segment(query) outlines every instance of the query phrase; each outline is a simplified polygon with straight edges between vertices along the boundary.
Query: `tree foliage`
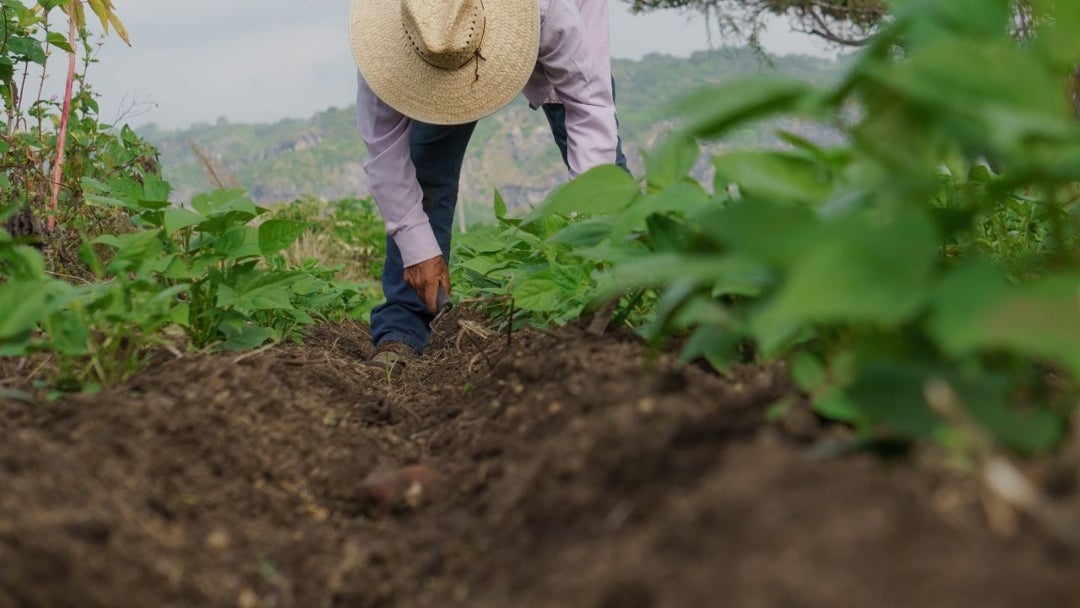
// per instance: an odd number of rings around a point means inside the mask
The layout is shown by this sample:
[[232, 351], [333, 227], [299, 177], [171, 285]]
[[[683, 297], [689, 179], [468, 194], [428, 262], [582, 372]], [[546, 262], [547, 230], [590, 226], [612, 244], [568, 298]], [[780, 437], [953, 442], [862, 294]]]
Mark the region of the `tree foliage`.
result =
[[788, 18], [796, 30], [819, 37], [833, 43], [847, 46], [863, 44], [886, 15], [888, 9], [885, 0], [626, 0], [634, 13], [662, 9], [687, 9], [699, 11], [710, 21], [715, 19], [721, 35], [742, 35], [754, 41], [763, 27], [765, 19], [771, 16], [779, 16]]

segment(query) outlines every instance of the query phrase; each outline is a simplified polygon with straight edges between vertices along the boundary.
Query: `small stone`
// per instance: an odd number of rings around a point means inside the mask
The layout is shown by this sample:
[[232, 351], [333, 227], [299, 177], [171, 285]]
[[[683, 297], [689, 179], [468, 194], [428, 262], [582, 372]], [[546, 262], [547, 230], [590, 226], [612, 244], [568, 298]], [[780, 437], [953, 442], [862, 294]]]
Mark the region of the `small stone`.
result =
[[421, 483], [414, 481], [409, 486], [404, 495], [405, 504], [411, 509], [415, 510], [420, 507], [423, 501], [424, 487]]
[[221, 530], [215, 530], [208, 535], [206, 541], [206, 546], [211, 549], [222, 550], [229, 548], [231, 545], [231, 538], [228, 533]]
[[258, 597], [253, 590], [245, 588], [241, 592], [237, 600], [239, 608], [256, 608], [258, 604]]
[[373, 473], [367, 477], [361, 485], [359, 498], [364, 511], [370, 515], [384, 514], [397, 507], [405, 506], [414, 510], [421, 505], [425, 490], [437, 481], [437, 474], [429, 466], [416, 464], [392, 471]]
[[559, 413], [563, 410], [563, 406], [561, 402], [557, 401], [551, 403], [548, 407], [549, 413], [554, 415]]
[[654, 413], [657, 405], [655, 399], [651, 397], [644, 397], [638, 401], [637, 408], [640, 413], [644, 415], [650, 415]]

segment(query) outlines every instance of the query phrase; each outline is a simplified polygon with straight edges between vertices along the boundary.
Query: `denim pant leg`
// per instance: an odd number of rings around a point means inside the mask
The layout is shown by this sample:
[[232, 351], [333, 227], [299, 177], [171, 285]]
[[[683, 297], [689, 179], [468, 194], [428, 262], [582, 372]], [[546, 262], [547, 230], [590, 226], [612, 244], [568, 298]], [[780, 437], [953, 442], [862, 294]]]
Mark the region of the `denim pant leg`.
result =
[[[476, 123], [460, 125], [434, 125], [413, 121], [410, 132], [410, 149], [418, 180], [423, 192], [423, 204], [443, 256], [449, 265], [452, 228], [458, 193], [460, 176], [464, 155]], [[403, 342], [418, 352], [424, 352], [430, 337], [430, 323], [433, 317], [414, 290], [404, 280], [404, 269], [401, 254], [393, 239], [388, 236], [382, 283], [386, 302], [376, 307], [371, 314], [372, 341], [377, 345], [390, 341]]]
[[[565, 120], [565, 105], [556, 103], [545, 103], [542, 107], [551, 129], [554, 140], [560, 151], [564, 164], [568, 166], [568, 137]], [[627, 161], [621, 146], [621, 138], [617, 134], [617, 139], [615, 164], [629, 172]], [[614, 101], [615, 87], [614, 77], [612, 77], [613, 102]], [[616, 114], [616, 123], [617, 129], [619, 122]]]

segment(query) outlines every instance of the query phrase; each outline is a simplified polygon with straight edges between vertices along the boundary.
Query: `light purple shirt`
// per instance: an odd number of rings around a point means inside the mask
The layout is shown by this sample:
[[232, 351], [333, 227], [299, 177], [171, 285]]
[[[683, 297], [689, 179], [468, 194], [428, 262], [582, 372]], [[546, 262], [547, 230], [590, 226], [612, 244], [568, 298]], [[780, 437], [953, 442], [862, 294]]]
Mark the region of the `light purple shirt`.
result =
[[[547, 102], [561, 102], [565, 105], [568, 139], [568, 162], [571, 178], [595, 166], [614, 163], [617, 137], [610, 68], [609, 24], [607, 0], [539, 0], [541, 16], [540, 45], [537, 63], [523, 93], [533, 109]], [[409, 151], [409, 127], [412, 121], [377, 98], [362, 77], [358, 76], [357, 110], [359, 130], [369, 152], [364, 168], [370, 190], [385, 222], [386, 230], [400, 249], [405, 267], [442, 255], [422, 204], [422, 194]]]

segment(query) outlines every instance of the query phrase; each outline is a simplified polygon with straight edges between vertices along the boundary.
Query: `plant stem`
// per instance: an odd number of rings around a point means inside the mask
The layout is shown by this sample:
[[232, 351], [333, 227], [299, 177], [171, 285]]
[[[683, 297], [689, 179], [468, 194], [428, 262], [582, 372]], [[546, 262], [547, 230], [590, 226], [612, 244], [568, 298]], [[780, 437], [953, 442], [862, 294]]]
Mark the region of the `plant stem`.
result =
[[65, 94], [57, 142], [57, 156], [53, 168], [53, 190], [49, 205], [47, 220], [47, 232], [52, 233], [55, 228], [55, 216], [58, 204], [59, 194], [62, 184], [62, 172], [73, 90], [73, 85], [76, 69], [76, 52], [75, 48], [76, 22], [73, 8], [69, 18], [69, 34], [68, 39], [71, 50], [69, 53], [68, 72], [65, 84]]

